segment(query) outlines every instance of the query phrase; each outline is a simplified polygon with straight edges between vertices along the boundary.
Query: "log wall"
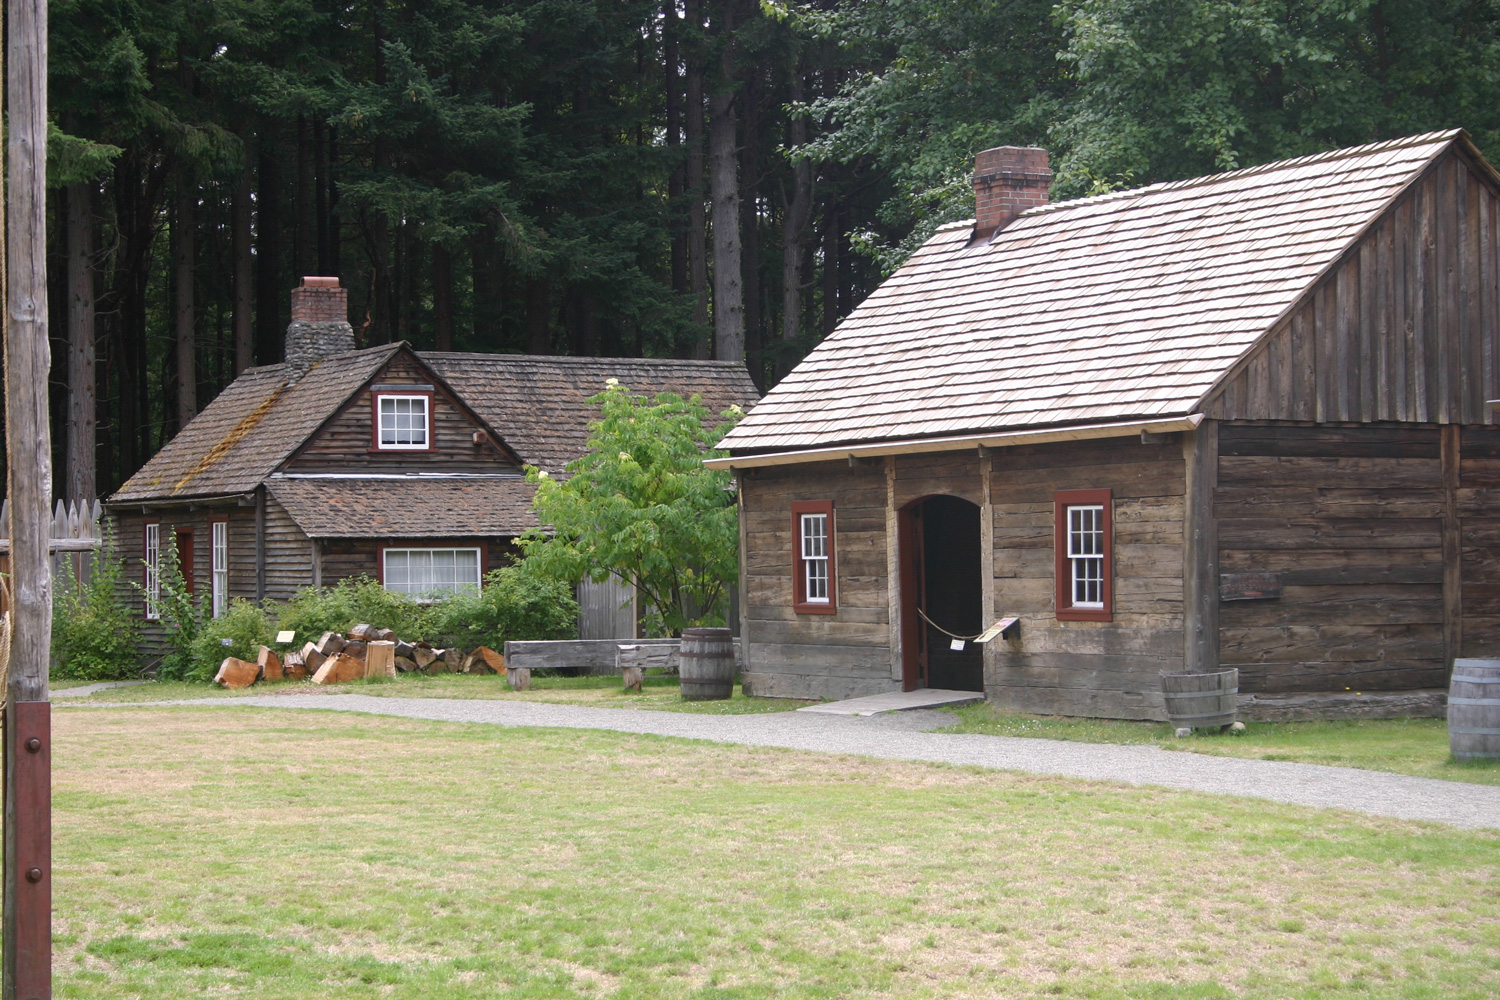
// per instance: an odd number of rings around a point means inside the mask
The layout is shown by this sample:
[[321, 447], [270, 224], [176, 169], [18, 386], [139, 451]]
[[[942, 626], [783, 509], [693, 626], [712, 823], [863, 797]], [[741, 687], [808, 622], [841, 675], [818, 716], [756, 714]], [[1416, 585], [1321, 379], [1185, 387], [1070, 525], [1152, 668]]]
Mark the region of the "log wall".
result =
[[[845, 461], [740, 471], [745, 550], [742, 557], [746, 594], [742, 618], [746, 658], [743, 679], [752, 694], [775, 697], [846, 698], [900, 689], [899, 675], [892, 680], [887, 580], [886, 518], [887, 484], [884, 464], [875, 463], [850, 467]], [[791, 502], [831, 500], [833, 504], [837, 614], [797, 614], [792, 611], [793, 544]]]
[[[1120, 718], [1162, 718], [1159, 673], [1180, 668], [1183, 660], [1183, 523], [1185, 475], [1182, 440], [1175, 434], [1151, 444], [1132, 439], [1016, 447], [991, 453], [990, 494], [993, 523], [994, 618], [1020, 616], [1019, 636], [987, 645], [985, 687], [987, 698], [1004, 707], [1026, 712]], [[1054, 493], [1060, 490], [1107, 489], [1113, 490], [1114, 608], [1113, 621], [1058, 621], [1055, 615]]]
[[1460, 441], [1459, 484], [1455, 497], [1461, 560], [1461, 609], [1459, 647], [1463, 657], [1500, 657], [1500, 429], [1489, 427], [1465, 427]]

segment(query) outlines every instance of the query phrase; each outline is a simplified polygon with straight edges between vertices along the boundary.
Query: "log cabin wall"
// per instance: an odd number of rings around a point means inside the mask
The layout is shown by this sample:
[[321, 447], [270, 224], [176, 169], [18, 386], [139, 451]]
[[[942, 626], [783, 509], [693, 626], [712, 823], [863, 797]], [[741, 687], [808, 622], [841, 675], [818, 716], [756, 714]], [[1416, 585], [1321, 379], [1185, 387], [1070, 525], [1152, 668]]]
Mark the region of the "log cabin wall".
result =
[[[993, 618], [1017, 616], [1021, 619], [1017, 637], [992, 641], [986, 650], [985, 694], [995, 704], [1018, 711], [1098, 717], [1164, 719], [1158, 674], [1181, 669], [1183, 658], [1183, 561], [1185, 470], [1182, 441], [1177, 434], [1149, 443], [1138, 438], [1009, 448], [990, 455], [989, 489], [993, 530]], [[1114, 607], [1112, 621], [1058, 621], [1055, 610], [1054, 496], [1057, 491], [1110, 489], [1113, 493]]]
[[[846, 461], [743, 470], [739, 473], [742, 500], [744, 608], [741, 618], [746, 660], [743, 678], [749, 693], [771, 697], [845, 698], [900, 689], [899, 673], [892, 679], [887, 580], [886, 516], [888, 484], [883, 462], [849, 466]], [[800, 614], [793, 611], [793, 545], [791, 503], [800, 501], [831, 501], [834, 506], [834, 553], [837, 609], [835, 614]]]
[[383, 548], [407, 547], [416, 548], [480, 548], [481, 575], [514, 562], [519, 553], [513, 538], [464, 536], [448, 538], [384, 539], [349, 538], [322, 539], [317, 542], [320, 586], [331, 587], [346, 579], [354, 579], [364, 576], [374, 581], [382, 578], [381, 553]]
[[265, 503], [265, 523], [264, 556], [265, 574], [264, 597], [269, 600], [288, 601], [299, 589], [314, 585], [314, 553], [312, 540], [304, 533], [284, 507], [262, 486]]
[[[439, 386], [434, 386], [431, 420], [433, 451], [380, 451], [373, 448], [372, 393], [367, 389], [355, 394], [330, 421], [289, 459], [283, 469], [288, 472], [354, 471], [396, 473], [435, 471], [489, 472], [518, 471], [520, 467], [487, 438], [475, 445], [474, 432], [481, 429], [467, 411]], [[373, 378], [372, 385], [434, 385], [433, 377], [404, 353], [398, 355]]]
[[1493, 427], [1466, 427], [1461, 430], [1459, 474], [1454, 506], [1457, 517], [1461, 558], [1460, 595], [1461, 613], [1458, 642], [1461, 657], [1500, 658], [1500, 429]]
[[1436, 426], [1371, 425], [1343, 427], [1221, 423], [1213, 510], [1218, 532], [1219, 571], [1225, 573], [1267, 572], [1280, 574], [1281, 598], [1219, 601], [1219, 664], [1239, 667], [1241, 692], [1266, 694], [1431, 689], [1446, 685], [1444, 589], [1444, 521], [1447, 505], [1443, 474], [1443, 429]]

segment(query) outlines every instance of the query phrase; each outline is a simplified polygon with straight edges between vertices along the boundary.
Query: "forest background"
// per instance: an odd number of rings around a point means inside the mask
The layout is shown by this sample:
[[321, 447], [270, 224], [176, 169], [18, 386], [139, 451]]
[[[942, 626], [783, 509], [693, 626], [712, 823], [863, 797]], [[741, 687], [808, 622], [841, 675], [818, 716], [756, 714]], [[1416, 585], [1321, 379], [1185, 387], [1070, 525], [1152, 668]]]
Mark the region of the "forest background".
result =
[[52, 0], [49, 283], [55, 496], [90, 497], [109, 494], [245, 367], [279, 362], [291, 288], [303, 274], [337, 275], [348, 288], [359, 346], [406, 340], [426, 350], [743, 358], [763, 389], [782, 376], [940, 223], [972, 216], [972, 155], [994, 145], [1044, 145], [1052, 151], [1054, 201], [1442, 128], [1465, 127], [1492, 159], [1500, 150], [1500, 0], [1455, 0], [498, 0]]

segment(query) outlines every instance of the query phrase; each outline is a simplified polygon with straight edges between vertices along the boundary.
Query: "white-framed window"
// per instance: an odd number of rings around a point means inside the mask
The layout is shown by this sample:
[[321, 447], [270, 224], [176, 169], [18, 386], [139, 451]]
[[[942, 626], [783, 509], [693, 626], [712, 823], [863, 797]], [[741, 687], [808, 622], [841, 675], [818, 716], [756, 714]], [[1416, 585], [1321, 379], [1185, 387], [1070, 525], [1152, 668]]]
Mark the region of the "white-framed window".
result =
[[143, 548], [145, 616], [148, 620], [158, 620], [160, 616], [159, 605], [161, 593], [161, 585], [160, 570], [161, 566], [160, 527], [159, 523], [149, 523], [144, 526], [144, 544]]
[[1104, 581], [1105, 577], [1105, 534], [1103, 505], [1067, 506], [1067, 557], [1070, 568], [1071, 607], [1081, 609], [1105, 609]]
[[228, 523], [224, 521], [216, 521], [211, 523], [211, 575], [212, 617], [221, 618], [227, 609], [229, 570]]
[[801, 563], [803, 571], [803, 602], [811, 604], [826, 604], [830, 600], [829, 581], [828, 514], [819, 512], [800, 514]]
[[387, 548], [383, 554], [383, 579], [386, 590], [416, 597], [435, 596], [480, 587], [481, 573], [480, 549], [476, 548]]
[[376, 398], [377, 422], [376, 446], [382, 450], [428, 450], [430, 443], [430, 397], [426, 395], [379, 394]]

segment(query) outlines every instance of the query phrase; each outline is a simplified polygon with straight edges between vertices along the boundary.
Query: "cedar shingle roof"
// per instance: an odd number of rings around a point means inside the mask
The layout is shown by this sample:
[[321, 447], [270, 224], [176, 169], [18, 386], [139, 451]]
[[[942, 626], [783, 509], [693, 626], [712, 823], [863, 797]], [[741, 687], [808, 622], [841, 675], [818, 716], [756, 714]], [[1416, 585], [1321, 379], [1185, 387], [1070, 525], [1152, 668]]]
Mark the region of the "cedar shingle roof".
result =
[[613, 377], [632, 390], [650, 397], [666, 391], [686, 397], [697, 394], [715, 416], [735, 404], [748, 409], [760, 397], [743, 363], [661, 359], [627, 359], [419, 352], [419, 357], [438, 373], [525, 461], [555, 474], [586, 451], [589, 421], [599, 418], [597, 409], [586, 401], [605, 389], [605, 380]]
[[538, 524], [530, 506], [536, 489], [520, 477], [440, 478], [416, 475], [407, 477], [369, 478], [326, 478], [274, 477], [266, 481], [269, 492], [282, 504], [303, 532], [312, 538], [400, 538], [478, 536], [516, 536]]
[[1186, 415], [1419, 174], [1462, 135], [1448, 131], [1294, 159], [1239, 171], [1040, 207], [1021, 215], [989, 243], [969, 247], [972, 221], [943, 227], [756, 406], [722, 443], [736, 454], [1048, 426]]
[[402, 346], [395, 344], [330, 357], [317, 364], [300, 380], [288, 386], [289, 367], [284, 363], [248, 369], [223, 391], [110, 498], [110, 503], [183, 497], [223, 495], [250, 492], [266, 478]]

